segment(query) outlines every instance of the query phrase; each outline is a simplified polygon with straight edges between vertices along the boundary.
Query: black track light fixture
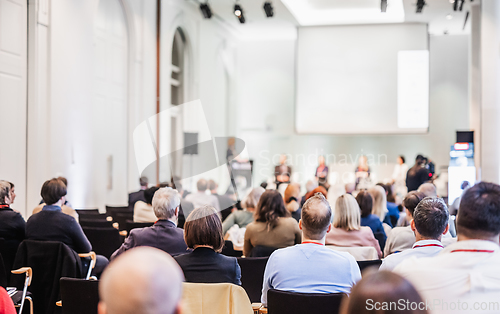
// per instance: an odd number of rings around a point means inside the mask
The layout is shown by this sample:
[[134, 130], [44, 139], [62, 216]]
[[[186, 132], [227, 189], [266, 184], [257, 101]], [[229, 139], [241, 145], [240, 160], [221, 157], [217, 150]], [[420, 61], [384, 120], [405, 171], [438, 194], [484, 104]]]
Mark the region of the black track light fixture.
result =
[[205, 3], [200, 3], [200, 9], [205, 19], [210, 19], [212, 16], [212, 12], [209, 5], [208, 6], [208, 1]]
[[238, 4], [235, 4], [234, 9], [234, 13], [235, 15], [238, 19], [241, 24], [245, 23], [245, 19], [244, 14], [242, 7]]
[[274, 10], [271, 2], [267, 2], [267, 0], [264, 4], [263, 8], [267, 17], [273, 17], [274, 13]]
[[417, 0], [417, 2], [416, 7], [417, 5], [416, 13], [422, 13], [423, 9], [423, 8], [426, 4], [425, 0]]

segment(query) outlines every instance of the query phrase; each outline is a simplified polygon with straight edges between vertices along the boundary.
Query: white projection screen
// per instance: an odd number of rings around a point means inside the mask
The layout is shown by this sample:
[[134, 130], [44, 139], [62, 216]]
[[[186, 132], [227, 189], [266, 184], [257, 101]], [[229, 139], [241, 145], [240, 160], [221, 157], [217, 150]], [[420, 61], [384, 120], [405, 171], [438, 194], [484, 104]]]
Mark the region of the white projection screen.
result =
[[428, 33], [426, 24], [386, 24], [378, 25], [300, 27], [298, 32], [296, 87], [296, 132], [306, 134], [398, 134], [427, 133], [429, 123], [429, 66]]

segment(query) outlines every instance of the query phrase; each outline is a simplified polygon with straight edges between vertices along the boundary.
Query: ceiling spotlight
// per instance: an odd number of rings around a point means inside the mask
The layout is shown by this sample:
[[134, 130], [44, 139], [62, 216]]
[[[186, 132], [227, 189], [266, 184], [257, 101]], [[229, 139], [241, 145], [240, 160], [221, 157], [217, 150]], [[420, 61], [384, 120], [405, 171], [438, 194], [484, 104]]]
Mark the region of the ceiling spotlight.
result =
[[245, 23], [245, 20], [243, 10], [240, 5], [236, 4], [235, 3], [234, 9], [234, 13], [236, 17], [238, 17], [239, 20], [241, 24]]
[[206, 3], [200, 3], [200, 9], [205, 19], [210, 19], [212, 16], [212, 12], [208, 4], [208, 2]]
[[271, 17], [273, 17], [274, 13], [272, 4], [270, 3], [272, 2], [265, 2], [263, 7], [266, 15], [268, 18]]
[[416, 13], [422, 13], [423, 8], [426, 4], [425, 0], [417, 0], [417, 4], [416, 4], [417, 6]]
[[387, 0], [381, 0], [381, 11], [382, 13], [386, 13], [387, 9]]

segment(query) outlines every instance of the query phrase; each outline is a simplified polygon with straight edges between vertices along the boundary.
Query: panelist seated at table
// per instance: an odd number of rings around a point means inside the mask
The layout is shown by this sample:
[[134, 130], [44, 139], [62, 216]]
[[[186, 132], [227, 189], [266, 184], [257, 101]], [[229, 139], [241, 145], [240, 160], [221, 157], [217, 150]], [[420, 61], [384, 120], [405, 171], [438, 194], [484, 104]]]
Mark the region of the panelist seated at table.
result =
[[283, 154], [283, 155], [280, 156], [280, 165], [276, 166], [275, 169], [275, 179], [276, 183], [289, 183], [290, 181], [291, 171], [292, 173], [291, 167], [286, 164], [287, 160], [287, 156]]

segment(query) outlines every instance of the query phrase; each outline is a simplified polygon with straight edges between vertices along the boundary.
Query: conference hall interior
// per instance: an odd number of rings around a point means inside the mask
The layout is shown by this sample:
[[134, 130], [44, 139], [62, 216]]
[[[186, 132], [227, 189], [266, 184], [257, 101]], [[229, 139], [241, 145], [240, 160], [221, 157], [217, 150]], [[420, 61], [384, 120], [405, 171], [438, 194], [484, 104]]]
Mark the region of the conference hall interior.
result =
[[0, 314], [241, 314], [500, 313], [500, 0], [0, 0], [0, 240]]

